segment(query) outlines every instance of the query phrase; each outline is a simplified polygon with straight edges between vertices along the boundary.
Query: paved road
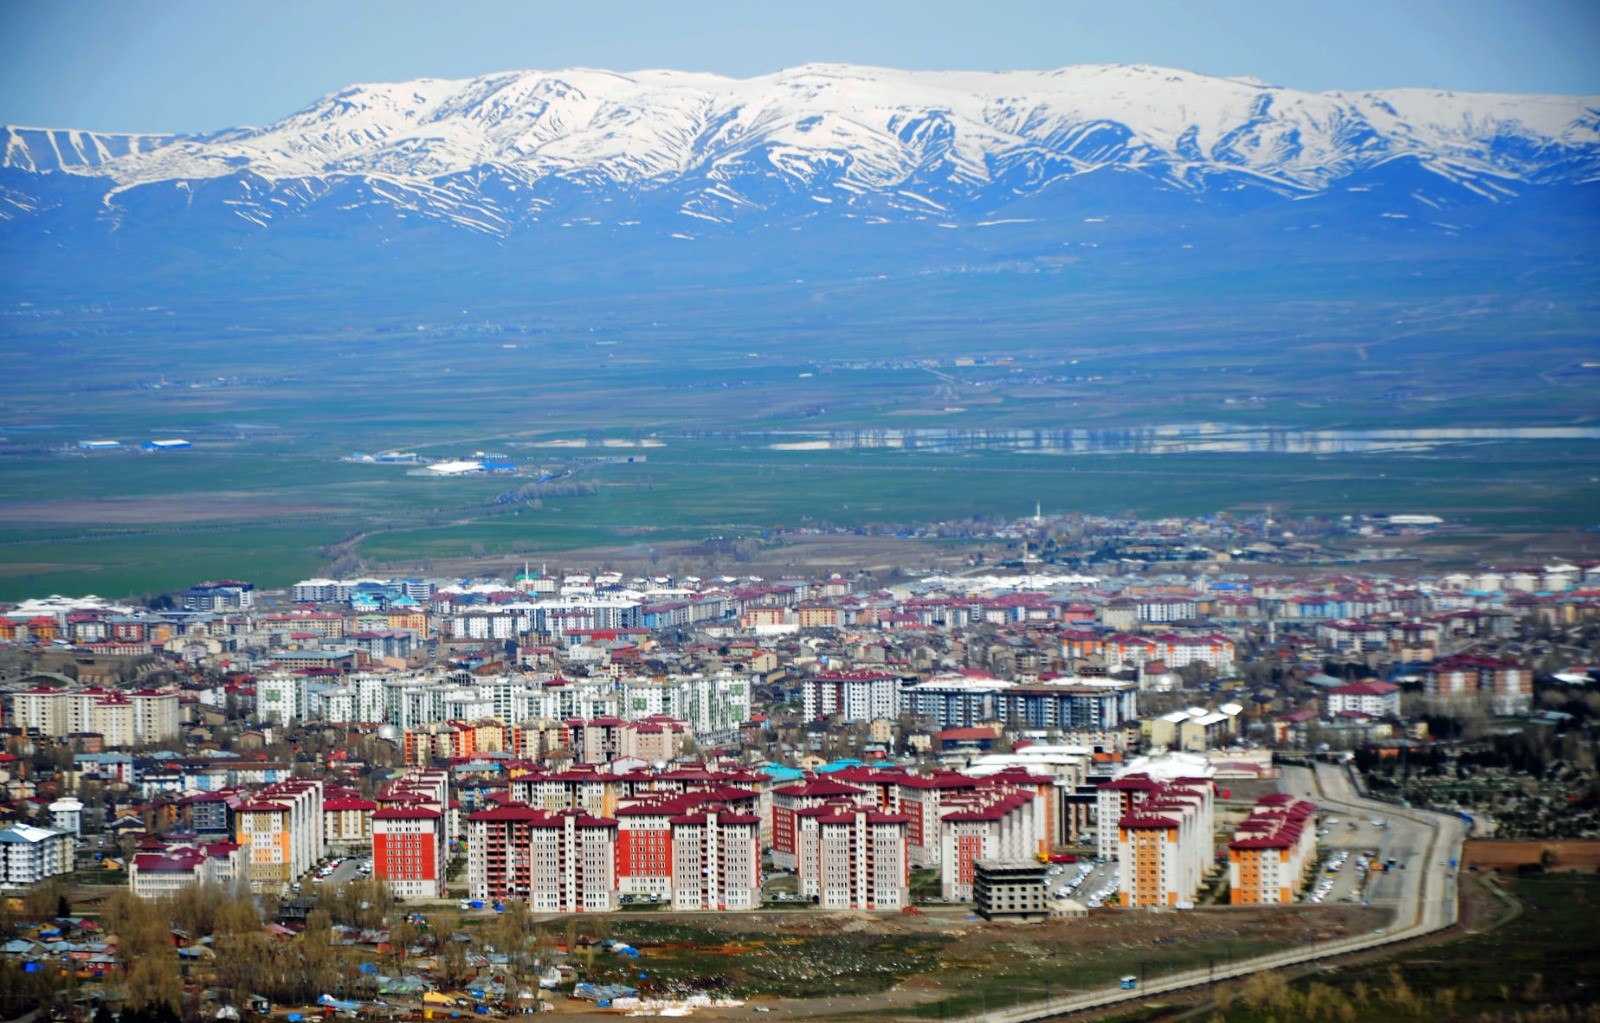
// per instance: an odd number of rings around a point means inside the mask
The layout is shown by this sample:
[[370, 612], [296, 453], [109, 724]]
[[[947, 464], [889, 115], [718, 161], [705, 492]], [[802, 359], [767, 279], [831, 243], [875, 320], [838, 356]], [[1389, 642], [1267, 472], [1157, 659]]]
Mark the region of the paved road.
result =
[[1406, 858], [1408, 868], [1369, 882], [1373, 903], [1394, 905], [1393, 923], [1379, 932], [1303, 946], [1246, 961], [1159, 978], [1132, 990], [1108, 988], [968, 1017], [969, 1023], [1012, 1023], [1058, 1017], [1280, 968], [1370, 949], [1419, 937], [1455, 923], [1457, 912], [1457, 880], [1447, 863], [1459, 859], [1467, 827], [1459, 818], [1372, 801], [1356, 791], [1345, 768], [1321, 765], [1315, 769], [1285, 768], [1285, 790], [1316, 799], [1325, 810], [1341, 817], [1357, 815], [1366, 822], [1379, 818], [1388, 822], [1378, 843], [1385, 857]]

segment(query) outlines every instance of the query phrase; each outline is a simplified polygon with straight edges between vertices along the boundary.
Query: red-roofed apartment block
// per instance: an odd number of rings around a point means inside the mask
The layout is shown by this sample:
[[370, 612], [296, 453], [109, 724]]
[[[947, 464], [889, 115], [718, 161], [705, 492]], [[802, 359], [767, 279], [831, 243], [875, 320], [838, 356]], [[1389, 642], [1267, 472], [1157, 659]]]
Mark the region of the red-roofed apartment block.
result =
[[909, 905], [910, 863], [906, 839], [909, 817], [847, 802], [808, 807], [795, 813], [798, 832], [798, 877], [801, 895], [815, 897], [822, 908], [873, 910], [896, 909]]
[[618, 906], [617, 842], [619, 821], [575, 809], [547, 811], [520, 804], [510, 804], [469, 814], [469, 884], [472, 899], [525, 898], [534, 912], [613, 912]]
[[412, 806], [388, 806], [372, 813], [372, 832], [374, 876], [385, 883], [394, 895], [404, 898], [438, 898], [444, 894], [444, 872], [446, 864], [446, 846], [444, 814], [437, 809], [416, 805]]
[[1286, 794], [1274, 793], [1262, 797], [1235, 831], [1229, 846], [1230, 903], [1235, 904], [1285, 904], [1293, 902], [1306, 881], [1306, 873], [1316, 860], [1315, 804]]
[[[1120, 897], [1122, 905], [1137, 907], [1171, 907], [1191, 903], [1213, 861], [1213, 784], [1207, 779], [1178, 779], [1169, 784], [1157, 783], [1154, 788], [1142, 790], [1144, 796], [1117, 820]], [[1140, 778], [1134, 775], [1107, 784], [1114, 785]], [[1105, 818], [1101, 819], [1102, 835], [1107, 831]]]

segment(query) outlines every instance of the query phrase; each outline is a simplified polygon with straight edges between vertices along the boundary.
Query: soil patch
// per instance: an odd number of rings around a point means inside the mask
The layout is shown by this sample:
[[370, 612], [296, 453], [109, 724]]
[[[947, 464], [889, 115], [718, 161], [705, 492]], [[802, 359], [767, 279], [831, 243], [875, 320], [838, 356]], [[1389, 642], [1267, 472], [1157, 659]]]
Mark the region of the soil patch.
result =
[[1520, 841], [1498, 840], [1471, 840], [1464, 844], [1464, 866], [1488, 870], [1514, 871], [1521, 867], [1538, 866], [1550, 871], [1592, 871], [1600, 867], [1600, 841], [1564, 840], [1536, 840]]

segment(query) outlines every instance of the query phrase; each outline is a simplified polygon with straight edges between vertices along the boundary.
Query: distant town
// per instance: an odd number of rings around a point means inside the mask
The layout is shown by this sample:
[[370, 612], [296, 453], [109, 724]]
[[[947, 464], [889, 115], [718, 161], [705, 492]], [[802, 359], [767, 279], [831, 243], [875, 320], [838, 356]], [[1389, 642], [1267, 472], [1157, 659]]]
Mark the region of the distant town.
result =
[[[0, 817], [0, 1010], [87, 1018], [106, 1006], [159, 1019], [499, 1017], [537, 1011], [746, 1018], [758, 1012], [1057, 1016], [1386, 947], [1457, 927], [1463, 877], [1480, 871], [1557, 868], [1600, 833], [1593, 727], [1600, 712], [1600, 562], [1435, 569], [1385, 545], [1451, 527], [1433, 515], [1355, 516], [1314, 526], [1276, 521], [1270, 511], [1251, 520], [1047, 517], [914, 528], [915, 536], [997, 539], [1003, 556], [973, 552], [958, 569], [750, 575], [548, 570], [532, 560], [504, 577], [326, 577], [274, 588], [214, 579], [142, 604], [45, 594], [0, 608]], [[963, 940], [992, 950], [967, 979], [950, 960]], [[1014, 978], [1002, 1004], [983, 995], [999, 975]], [[746, 939], [757, 931], [789, 943], [785, 954]], [[1046, 959], [1014, 950], [1029, 941], [1055, 943]], [[938, 973], [947, 989], [905, 984]]]

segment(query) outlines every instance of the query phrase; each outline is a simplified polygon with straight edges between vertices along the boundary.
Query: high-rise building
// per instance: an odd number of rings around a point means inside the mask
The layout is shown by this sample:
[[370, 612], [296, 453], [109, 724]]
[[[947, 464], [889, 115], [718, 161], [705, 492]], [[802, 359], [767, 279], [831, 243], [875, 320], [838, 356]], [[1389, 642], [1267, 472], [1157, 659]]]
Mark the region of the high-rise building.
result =
[[618, 904], [616, 851], [618, 823], [615, 819], [594, 816], [582, 810], [545, 811], [513, 803], [469, 815], [469, 886], [474, 899], [524, 898], [535, 912], [605, 912], [615, 910]]
[[437, 898], [443, 896], [447, 854], [444, 815], [440, 810], [421, 805], [407, 806], [395, 805], [376, 810], [371, 816], [374, 876], [385, 883], [392, 893], [403, 898]]
[[742, 910], [759, 908], [761, 901], [760, 817], [711, 805], [703, 809], [671, 818], [672, 906], [679, 910]]
[[797, 873], [801, 895], [815, 898], [822, 908], [871, 910], [898, 909], [909, 904], [910, 861], [906, 841], [908, 817], [850, 803], [836, 803], [805, 808], [795, 813], [798, 832]]

